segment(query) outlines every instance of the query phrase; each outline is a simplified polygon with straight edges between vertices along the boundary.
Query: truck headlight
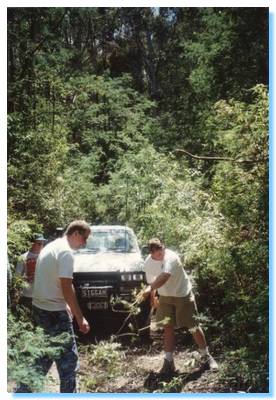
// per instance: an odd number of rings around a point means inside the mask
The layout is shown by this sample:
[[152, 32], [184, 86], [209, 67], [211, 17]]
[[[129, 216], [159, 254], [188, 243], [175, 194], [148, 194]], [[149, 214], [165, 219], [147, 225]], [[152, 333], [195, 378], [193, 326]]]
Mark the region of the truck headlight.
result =
[[121, 280], [125, 282], [133, 281], [137, 281], [140, 282], [144, 280], [144, 277], [142, 273], [125, 273], [121, 274]]
[[143, 279], [144, 277], [142, 273], [138, 273], [131, 275], [133, 276], [133, 280], [136, 281], [143, 281]]
[[125, 274], [121, 274], [121, 280], [125, 282], [131, 281], [132, 279], [132, 278], [131, 274], [127, 273], [123, 273]]

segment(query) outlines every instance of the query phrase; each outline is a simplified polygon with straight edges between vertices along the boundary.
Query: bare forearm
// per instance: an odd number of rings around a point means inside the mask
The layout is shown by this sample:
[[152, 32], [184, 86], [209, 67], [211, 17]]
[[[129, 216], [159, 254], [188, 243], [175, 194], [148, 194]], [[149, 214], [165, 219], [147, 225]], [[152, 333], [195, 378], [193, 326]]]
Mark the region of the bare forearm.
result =
[[154, 291], [164, 285], [170, 277], [171, 275], [168, 273], [163, 272], [149, 285], [146, 288], [143, 293], [144, 300], [145, 299], [146, 299], [150, 293]]
[[74, 288], [72, 283], [72, 279], [66, 278], [60, 278], [61, 286], [63, 294], [65, 301], [70, 308], [71, 311], [77, 322], [80, 331], [85, 334], [89, 332], [90, 328], [88, 321], [85, 319], [80, 308], [76, 297]]
[[63, 288], [63, 292], [64, 298], [67, 304], [68, 304], [73, 315], [76, 319], [78, 323], [82, 320], [83, 316], [76, 297], [74, 288], [72, 284], [71, 283], [71, 287], [65, 287]]
[[151, 290], [155, 290], [159, 288], [164, 285], [167, 281], [169, 279], [170, 275], [166, 273], [161, 273], [155, 280], [155, 281], [150, 284], [151, 288]]

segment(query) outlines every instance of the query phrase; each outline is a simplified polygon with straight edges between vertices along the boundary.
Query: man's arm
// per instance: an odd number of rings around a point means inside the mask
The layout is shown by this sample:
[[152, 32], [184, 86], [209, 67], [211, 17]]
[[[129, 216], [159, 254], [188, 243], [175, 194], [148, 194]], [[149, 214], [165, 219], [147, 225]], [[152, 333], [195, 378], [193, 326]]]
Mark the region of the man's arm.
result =
[[147, 286], [144, 292], [144, 297], [147, 297], [151, 292], [152, 291], [157, 289], [164, 285], [168, 280], [170, 278], [171, 274], [164, 272], [162, 272], [151, 284]]
[[68, 278], [60, 278], [61, 286], [64, 298], [66, 302], [69, 306], [72, 313], [76, 319], [77, 322], [80, 330], [83, 333], [88, 333], [90, 329], [89, 323], [87, 322], [82, 313], [80, 308], [76, 297], [74, 288], [72, 283], [72, 279]]

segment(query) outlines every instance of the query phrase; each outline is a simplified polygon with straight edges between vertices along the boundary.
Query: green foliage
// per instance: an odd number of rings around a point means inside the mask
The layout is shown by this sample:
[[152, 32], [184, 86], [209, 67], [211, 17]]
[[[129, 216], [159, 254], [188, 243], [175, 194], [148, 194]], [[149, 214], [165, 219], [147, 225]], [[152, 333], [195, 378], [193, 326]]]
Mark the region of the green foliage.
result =
[[161, 384], [162, 388], [155, 391], [153, 392], [156, 393], [175, 393], [180, 392], [183, 385], [182, 378], [181, 376], [177, 376], [179, 377], [174, 377], [168, 382], [161, 382]]
[[[256, 63], [256, 57], [263, 57], [258, 53], [266, 43], [267, 26], [262, 23], [267, 17], [267, 10], [263, 8], [255, 9], [252, 13], [245, 9], [240, 13], [234, 9], [228, 8], [221, 9], [207, 8], [203, 8], [199, 10], [200, 17], [200, 21], [197, 28], [188, 40], [181, 42], [190, 67], [190, 71], [189, 79], [193, 89], [204, 102], [208, 98], [228, 98], [239, 93], [241, 87], [246, 88], [250, 88], [256, 83], [252, 78], [259, 69]], [[244, 55], [244, 36], [249, 41], [256, 41], [260, 46], [252, 47], [246, 51], [247, 56]], [[256, 35], [256, 28], [253, 29], [245, 23], [247, 17], [254, 25], [258, 24], [259, 28], [265, 35]], [[243, 64], [243, 69], [238, 69], [237, 66]], [[222, 77], [226, 78], [222, 83]], [[259, 81], [265, 83], [265, 81]]]
[[99, 206], [98, 213], [111, 221], [116, 219], [119, 221], [125, 221], [131, 225], [137, 226], [137, 219], [144, 218], [147, 205], [151, 203], [159, 192], [161, 191], [167, 176], [171, 173], [168, 170], [168, 159], [154, 150], [151, 145], [148, 145], [137, 153], [127, 152], [120, 160], [116, 167], [116, 171], [110, 174], [110, 180], [108, 184], [101, 187], [99, 191]]
[[69, 126], [73, 136], [73, 141], [77, 144], [79, 151], [83, 154], [93, 154], [94, 164], [98, 164], [98, 168], [94, 173], [93, 179], [100, 183], [107, 180], [108, 172], [114, 170], [114, 165], [119, 157], [123, 155], [125, 151], [137, 151], [140, 147], [145, 145], [146, 138], [150, 133], [155, 121], [148, 115], [154, 104], [130, 88], [131, 82], [130, 77], [126, 75], [121, 78], [112, 79], [105, 77], [93, 76], [89, 75], [71, 79], [68, 84], [68, 93], [74, 99], [69, 107], [70, 117], [70, 122]]
[[257, 358], [254, 352], [252, 353], [245, 347], [235, 351], [229, 352], [225, 354], [226, 362], [220, 372], [220, 381], [223, 383], [227, 382], [227, 385], [234, 386], [236, 391], [242, 390], [243, 392], [246, 387], [246, 392], [253, 393], [266, 393], [268, 386], [268, 378], [267, 374], [268, 364], [268, 360], [267, 355], [259, 354]]
[[93, 371], [94, 375], [91, 379], [91, 375], [82, 377], [81, 383], [82, 391], [87, 392], [97, 392], [101, 386], [106, 380], [114, 378], [121, 375], [123, 372], [120, 367], [120, 361], [125, 356], [121, 349], [121, 344], [116, 342], [108, 341], [103, 341], [95, 345], [91, 345], [87, 346], [83, 349], [85, 352], [85, 359], [88, 364], [93, 366]]
[[106, 368], [109, 372], [114, 369], [114, 364], [118, 363], [121, 356], [121, 354], [119, 351], [120, 347], [121, 347], [120, 343], [102, 342], [98, 344], [91, 347], [92, 352], [89, 356], [89, 358], [90, 362], [94, 362], [95, 363], [99, 366]]
[[224, 242], [221, 232], [224, 220], [214, 203], [212, 195], [207, 193], [201, 189], [201, 181], [196, 171], [190, 170], [184, 165], [179, 165], [174, 158], [163, 155], [154, 150], [150, 145], [136, 154], [127, 154], [121, 160], [118, 171], [112, 174], [108, 185], [103, 186], [99, 192], [101, 209], [99, 210], [107, 220], [107, 222], [112, 221], [117, 217], [119, 221], [126, 221], [130, 225], [134, 227], [141, 241], [145, 241], [154, 236], [161, 236], [168, 246], [175, 246], [185, 254], [186, 262], [191, 265], [201, 258], [205, 251], [220, 242]]
[[29, 219], [35, 219], [40, 222], [46, 227], [51, 224], [51, 220], [57, 216], [51, 212], [52, 210], [48, 202], [59, 188], [58, 176], [62, 171], [68, 148], [66, 141], [66, 131], [60, 126], [54, 131], [42, 125], [38, 125], [36, 130], [27, 131], [23, 135], [21, 129], [14, 134], [18, 138], [11, 154], [8, 165], [9, 187], [9, 209], [20, 218], [20, 216]]
[[[212, 127], [216, 127], [218, 148], [222, 154], [230, 156], [237, 160], [248, 160], [246, 163], [232, 162], [220, 162], [214, 169], [214, 174], [211, 188], [220, 213], [224, 216], [225, 223], [222, 231], [225, 241], [209, 249], [204, 257], [206, 261], [198, 269], [197, 281], [203, 302], [214, 314], [219, 322], [220, 329], [225, 332], [224, 343], [239, 354], [241, 348], [243, 357], [238, 364], [245, 374], [242, 380], [244, 387], [251, 391], [250, 381], [255, 390], [265, 391], [267, 387], [267, 369], [262, 367], [262, 362], [268, 358], [268, 197], [268, 100], [266, 88], [259, 85], [253, 89], [255, 97], [253, 104], [249, 104], [232, 101], [228, 103], [224, 102], [216, 105], [216, 114], [213, 120]], [[216, 293], [216, 299], [210, 299], [210, 283]], [[225, 366], [230, 377], [233, 373], [233, 369], [230, 362]], [[255, 353], [261, 354], [257, 361], [252, 364]], [[236, 367], [235, 378], [240, 367]]]
[[[66, 83], [56, 76], [51, 76], [51, 80], [48, 72], [46, 85], [51, 94], [49, 101], [46, 96], [40, 97], [32, 116], [36, 129], [24, 128], [19, 116], [12, 114], [9, 119], [9, 140], [10, 144], [8, 169], [9, 183], [9, 209], [17, 215], [42, 221], [47, 230], [54, 230], [53, 221], [58, 225], [65, 225], [72, 217], [79, 218], [84, 217], [93, 218], [94, 199], [93, 198], [94, 184], [106, 182], [118, 159], [127, 151], [136, 151], [145, 145], [156, 124], [149, 114], [153, 106], [152, 102], [143, 97], [129, 87], [130, 81], [129, 77], [114, 79], [92, 76], [73, 77]], [[80, 199], [74, 194], [78, 191]]]
[[36, 365], [36, 360], [41, 357], [48, 356], [55, 359], [60, 353], [62, 344], [68, 340], [68, 334], [63, 334], [54, 338], [54, 340], [44, 334], [42, 328], [34, 328], [31, 322], [20, 318], [21, 319], [16, 318], [10, 313], [8, 313], [8, 356], [8, 383], [11, 387], [15, 384], [23, 384], [28, 386], [33, 392], [43, 392], [44, 376]]
[[23, 253], [27, 250], [32, 240], [32, 236], [35, 232], [39, 232], [41, 228], [35, 221], [29, 220], [14, 220], [9, 217], [8, 224], [8, 254], [10, 262], [13, 264], [15, 263], [18, 256]]
[[42, 232], [41, 225], [34, 220], [28, 220], [18, 219], [17, 221], [13, 215], [9, 215], [8, 222], [8, 235], [7, 239], [8, 249], [8, 291], [9, 305], [17, 303], [20, 295], [20, 290], [25, 284], [23, 279], [14, 273], [15, 267], [18, 261], [20, 256], [28, 250], [32, 241], [32, 235], [36, 232]]

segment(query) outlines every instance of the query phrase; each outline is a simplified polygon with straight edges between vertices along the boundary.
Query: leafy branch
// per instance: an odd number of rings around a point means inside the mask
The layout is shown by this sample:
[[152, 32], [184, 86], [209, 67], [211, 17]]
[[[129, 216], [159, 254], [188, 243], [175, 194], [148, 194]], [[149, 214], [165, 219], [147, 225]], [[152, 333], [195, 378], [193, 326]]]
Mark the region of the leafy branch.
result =
[[211, 156], [201, 156], [195, 155], [191, 153], [184, 149], [177, 149], [173, 150], [173, 153], [180, 152], [185, 154], [195, 159], [200, 160], [220, 161], [227, 161], [242, 164], [252, 164], [264, 162], [268, 161], [268, 158], [259, 159], [251, 160], [244, 160], [236, 158], [225, 157]]

